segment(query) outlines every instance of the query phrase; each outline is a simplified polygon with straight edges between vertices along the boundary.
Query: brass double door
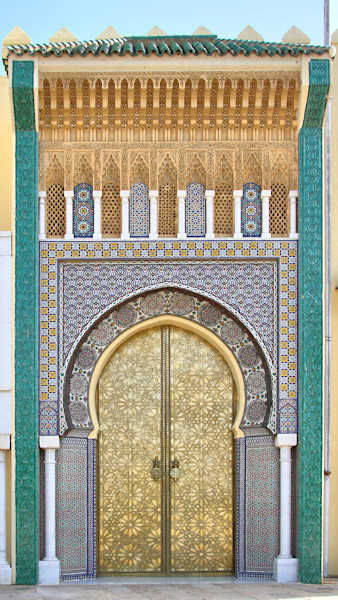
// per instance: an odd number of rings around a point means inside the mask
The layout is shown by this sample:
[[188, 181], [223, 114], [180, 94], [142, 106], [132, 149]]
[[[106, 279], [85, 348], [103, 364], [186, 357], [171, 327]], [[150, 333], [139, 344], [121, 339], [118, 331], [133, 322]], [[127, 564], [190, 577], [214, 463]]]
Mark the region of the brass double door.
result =
[[115, 351], [100, 377], [98, 406], [101, 432], [99, 441], [98, 570], [101, 575], [130, 574], [164, 575], [230, 573], [233, 569], [233, 458], [232, 453], [233, 381], [230, 369], [216, 349], [198, 335], [175, 326], [164, 326], [146, 330], [131, 337]]

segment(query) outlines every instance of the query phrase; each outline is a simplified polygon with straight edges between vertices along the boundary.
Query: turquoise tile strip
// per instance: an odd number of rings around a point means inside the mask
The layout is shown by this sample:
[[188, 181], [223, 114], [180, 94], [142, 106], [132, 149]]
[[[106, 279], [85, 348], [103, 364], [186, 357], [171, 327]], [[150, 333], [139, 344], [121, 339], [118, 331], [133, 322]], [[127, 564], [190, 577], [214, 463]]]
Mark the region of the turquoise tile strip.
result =
[[299, 581], [306, 583], [321, 583], [322, 571], [322, 427], [323, 388], [322, 384], [323, 356], [323, 236], [322, 232], [323, 192], [322, 180], [323, 172], [322, 127], [330, 81], [330, 64], [328, 60], [316, 60], [309, 62], [309, 90], [303, 125], [299, 135], [299, 232], [300, 236], [299, 251]]
[[15, 269], [15, 436], [16, 482], [15, 496], [16, 510], [16, 584], [36, 584], [38, 577], [38, 377], [38, 201], [38, 141], [35, 126], [33, 83], [34, 62], [29, 61], [13, 61], [13, 96], [16, 136], [15, 161], [16, 172]]

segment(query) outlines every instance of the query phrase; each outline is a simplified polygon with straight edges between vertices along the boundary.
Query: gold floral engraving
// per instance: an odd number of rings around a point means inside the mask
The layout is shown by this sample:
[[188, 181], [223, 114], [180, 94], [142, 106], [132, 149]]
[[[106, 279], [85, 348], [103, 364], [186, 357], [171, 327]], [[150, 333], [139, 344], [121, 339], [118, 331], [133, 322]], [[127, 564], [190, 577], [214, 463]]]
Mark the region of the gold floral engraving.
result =
[[233, 517], [232, 513], [233, 499], [232, 447], [233, 383], [231, 372], [221, 355], [205, 341], [190, 332], [171, 327], [170, 336], [170, 361], [171, 365], [170, 380], [171, 412], [171, 456], [179, 461], [180, 476], [178, 480], [171, 482], [171, 571], [176, 572], [204, 572], [233, 571]]
[[232, 453], [233, 382], [230, 369], [217, 351], [204, 340], [192, 333], [176, 327], [163, 327], [148, 330], [132, 337], [115, 352], [104, 370], [99, 382], [99, 412], [101, 429], [99, 451], [99, 570], [100, 574], [127, 573], [146, 573], [155, 574], [231, 572], [233, 567], [233, 531], [232, 496], [233, 492]]
[[99, 448], [99, 570], [100, 574], [116, 572], [162, 572], [161, 512], [162, 500], [161, 480], [153, 480], [150, 473], [155, 456], [161, 455], [161, 330], [156, 328], [134, 336], [116, 351], [104, 370], [99, 382], [99, 413], [101, 430]]

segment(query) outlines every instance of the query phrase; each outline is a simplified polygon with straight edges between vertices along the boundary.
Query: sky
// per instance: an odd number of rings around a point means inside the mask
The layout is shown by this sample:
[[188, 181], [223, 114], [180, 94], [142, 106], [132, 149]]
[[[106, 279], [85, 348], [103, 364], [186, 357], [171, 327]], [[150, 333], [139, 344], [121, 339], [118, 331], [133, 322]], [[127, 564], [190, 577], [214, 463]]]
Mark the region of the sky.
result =
[[[31, 38], [33, 43], [45, 43], [60, 27], [66, 27], [77, 36], [80, 41], [94, 39], [110, 24], [122, 35], [144, 35], [156, 24], [168, 34], [191, 34], [202, 24], [220, 37], [235, 38], [249, 24], [260, 33], [266, 41], [280, 41], [287, 30], [294, 25], [306, 33], [314, 44], [323, 44], [323, 0], [213, 0], [209, 2], [202, 0], [171, 0], [167, 3], [159, 0], [123, 0], [118, 2], [101, 0], [60, 0], [56, 2], [17, 0], [13, 1], [3, 0], [1, 11], [0, 32], [1, 41], [18, 24]], [[331, 0], [331, 33], [338, 28], [338, 0]]]

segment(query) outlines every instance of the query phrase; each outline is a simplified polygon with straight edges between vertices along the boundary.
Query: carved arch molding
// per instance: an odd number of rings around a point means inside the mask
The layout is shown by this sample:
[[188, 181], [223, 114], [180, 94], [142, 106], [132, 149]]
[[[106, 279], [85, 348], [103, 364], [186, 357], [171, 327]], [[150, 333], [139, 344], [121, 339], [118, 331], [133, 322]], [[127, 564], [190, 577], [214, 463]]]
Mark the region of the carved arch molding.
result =
[[272, 388], [273, 384], [271, 373], [263, 351], [258, 342], [243, 324], [228, 309], [199, 295], [176, 289], [166, 288], [142, 294], [116, 306], [94, 323], [78, 344], [68, 364], [63, 387], [63, 401], [60, 407], [60, 434], [70, 429], [93, 429], [89, 406], [89, 387], [96, 364], [109, 345], [128, 329], [144, 321], [163, 315], [171, 315], [192, 321], [212, 332], [227, 346], [237, 362], [242, 373], [245, 387], [244, 412], [239, 428], [267, 427], [274, 431], [276, 416], [276, 404], [273, 400]]

